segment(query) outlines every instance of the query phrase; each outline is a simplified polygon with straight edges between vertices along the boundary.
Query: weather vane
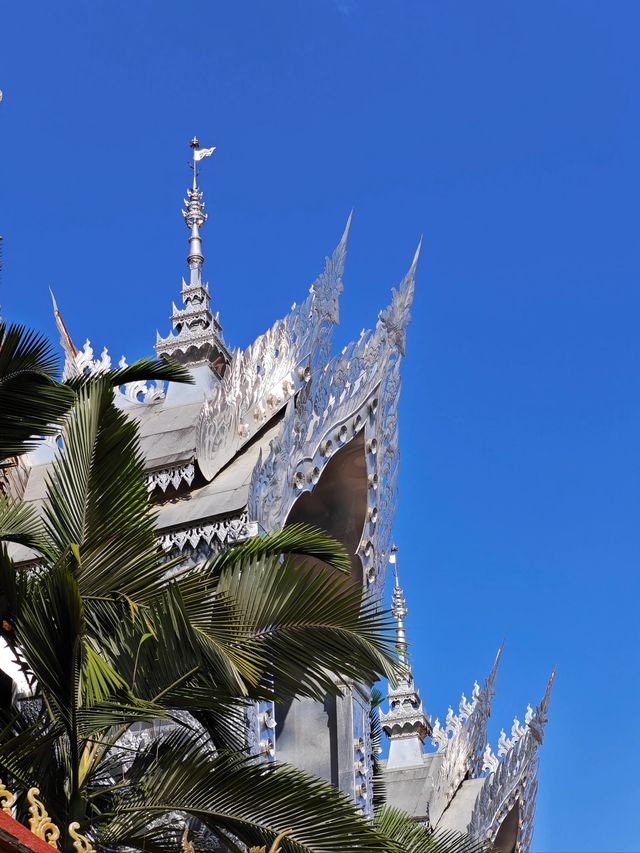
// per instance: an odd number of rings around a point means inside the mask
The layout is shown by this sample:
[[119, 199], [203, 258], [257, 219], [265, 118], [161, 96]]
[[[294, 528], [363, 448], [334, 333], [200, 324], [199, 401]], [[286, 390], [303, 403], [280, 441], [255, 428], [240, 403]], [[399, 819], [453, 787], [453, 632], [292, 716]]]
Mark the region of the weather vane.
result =
[[197, 163], [206, 157], [210, 157], [216, 149], [215, 146], [210, 148], [200, 148], [200, 144], [198, 139], [195, 135], [190, 142], [190, 146], [193, 151], [193, 161], [189, 165], [193, 172], [193, 189], [197, 189], [197, 178], [198, 174], [197, 167]]

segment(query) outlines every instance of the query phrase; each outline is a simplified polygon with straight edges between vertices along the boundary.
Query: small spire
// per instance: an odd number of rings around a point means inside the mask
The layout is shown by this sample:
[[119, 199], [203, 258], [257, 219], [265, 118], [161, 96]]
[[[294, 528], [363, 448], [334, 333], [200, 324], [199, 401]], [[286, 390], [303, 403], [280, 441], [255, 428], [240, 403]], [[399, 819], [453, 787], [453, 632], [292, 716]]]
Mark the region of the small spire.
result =
[[400, 585], [397, 556], [398, 548], [393, 544], [389, 560], [394, 572], [394, 585], [392, 599], [392, 613], [396, 620], [396, 646], [402, 675], [395, 687], [390, 685], [388, 694], [389, 711], [380, 713], [381, 723], [391, 742], [387, 768], [419, 765], [422, 761], [424, 737], [431, 734], [432, 729], [430, 720], [425, 713], [419, 693], [415, 686], [408, 653], [408, 643], [406, 638], [405, 621], [408, 611], [403, 589]]

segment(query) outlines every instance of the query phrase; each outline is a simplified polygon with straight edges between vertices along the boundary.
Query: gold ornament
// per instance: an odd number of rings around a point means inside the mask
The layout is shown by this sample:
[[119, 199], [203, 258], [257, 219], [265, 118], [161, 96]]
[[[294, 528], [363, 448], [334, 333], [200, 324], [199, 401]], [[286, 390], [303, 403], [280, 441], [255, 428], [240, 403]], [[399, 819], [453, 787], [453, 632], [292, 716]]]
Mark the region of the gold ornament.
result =
[[[281, 853], [281, 849], [280, 844], [283, 839], [287, 836], [291, 834], [293, 830], [289, 829], [282, 832], [276, 837], [268, 853]], [[249, 853], [267, 853], [266, 846], [261, 847], [254, 847], [250, 848]]]
[[12, 808], [16, 801], [15, 795], [10, 792], [0, 780], [0, 805], [3, 811], [11, 817], [13, 813]]
[[42, 802], [36, 798], [40, 792], [37, 787], [33, 787], [27, 793], [27, 799], [30, 805], [29, 808], [30, 817], [29, 822], [31, 832], [51, 846], [57, 849], [57, 841], [60, 836], [60, 831], [56, 825], [52, 822]]
[[82, 835], [78, 831], [81, 825], [75, 821], [69, 824], [68, 831], [70, 836], [73, 840], [73, 846], [77, 853], [96, 853], [96, 852], [88, 838]]
[[188, 838], [188, 834], [189, 830], [186, 825], [182, 837], [181, 846], [181, 850], [185, 853], [195, 853], [195, 849], [193, 844]]

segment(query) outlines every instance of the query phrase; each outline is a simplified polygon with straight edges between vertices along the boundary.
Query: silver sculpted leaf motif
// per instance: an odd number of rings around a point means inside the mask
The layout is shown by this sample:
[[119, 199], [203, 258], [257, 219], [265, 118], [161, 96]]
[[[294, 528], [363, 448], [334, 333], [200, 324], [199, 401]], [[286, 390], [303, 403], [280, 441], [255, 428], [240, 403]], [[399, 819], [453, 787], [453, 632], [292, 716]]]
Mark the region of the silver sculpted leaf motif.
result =
[[[404, 303], [402, 313], [393, 304], [383, 312], [373, 332], [362, 332], [358, 339], [347, 346], [322, 369], [314, 368], [279, 432], [279, 440], [255, 468], [250, 490], [249, 514], [267, 530], [283, 525], [293, 504], [302, 492], [312, 490], [333, 453], [360, 432], [364, 430], [368, 481], [368, 516], [357, 552], [362, 560], [364, 581], [372, 595], [381, 594], [391, 543], [392, 524], [397, 500], [398, 440], [397, 408], [400, 390], [400, 369], [402, 354], [397, 345], [397, 336], [390, 335], [384, 318], [403, 314], [402, 324], [408, 322], [416, 258], [391, 302], [397, 302], [399, 292]], [[286, 441], [287, 453], [281, 453], [281, 448]]]
[[210, 480], [267, 421], [306, 383], [318, 364], [318, 357], [330, 344], [332, 326], [338, 319], [338, 298], [343, 288], [342, 280], [350, 220], [334, 254], [325, 260], [325, 270], [311, 286], [309, 295], [302, 305], [293, 307], [289, 315], [276, 323], [244, 351], [236, 351], [224, 376], [202, 408], [196, 428], [197, 459], [204, 476]]
[[[519, 830], [515, 848], [516, 853], [528, 853], [531, 842], [537, 788], [538, 754], [546, 721], [554, 675], [552, 673], [542, 700], [535, 711], [526, 710], [529, 719], [524, 727], [519, 726], [518, 730], [523, 729], [523, 733], [509, 747], [500, 763], [485, 780], [475, 803], [469, 826], [469, 833], [480, 840], [493, 843], [503, 820], [517, 802], [520, 810]], [[509, 740], [503, 730], [501, 737], [505, 746]]]
[[380, 322], [385, 329], [388, 337], [393, 346], [404, 356], [406, 339], [406, 329], [410, 320], [410, 310], [413, 300], [416, 268], [420, 254], [422, 241], [420, 241], [411, 266], [407, 274], [397, 290], [392, 290], [393, 298], [389, 307], [380, 312], [379, 318]]

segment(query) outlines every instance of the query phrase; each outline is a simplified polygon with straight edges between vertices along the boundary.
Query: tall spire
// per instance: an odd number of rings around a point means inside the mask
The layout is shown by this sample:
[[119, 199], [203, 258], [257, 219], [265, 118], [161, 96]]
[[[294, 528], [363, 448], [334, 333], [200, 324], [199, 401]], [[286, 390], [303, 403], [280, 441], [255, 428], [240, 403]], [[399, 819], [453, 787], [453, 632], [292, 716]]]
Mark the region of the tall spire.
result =
[[193, 161], [189, 164], [193, 171], [192, 187], [188, 189], [182, 212], [186, 224], [190, 232], [187, 262], [190, 270], [189, 282], [182, 281], [182, 292], [183, 308], [177, 308], [174, 303], [171, 319], [174, 332], [162, 339], [158, 333], [155, 349], [158, 355], [165, 355], [187, 364], [209, 363], [221, 376], [231, 357], [223, 338], [222, 329], [217, 315], [213, 315], [209, 308], [210, 297], [207, 284], [202, 282], [202, 270], [204, 259], [200, 230], [208, 219], [204, 209], [203, 193], [198, 187], [198, 162], [214, 153], [216, 147], [202, 148], [196, 136], [190, 142]]
[[380, 713], [381, 725], [391, 741], [387, 769], [420, 765], [422, 761], [424, 738], [431, 733], [431, 723], [424, 711], [419, 693], [415, 686], [409, 658], [405, 627], [405, 620], [408, 613], [404, 592], [400, 585], [397, 558], [397, 548], [394, 544], [391, 550], [390, 563], [393, 567], [394, 585], [392, 600], [392, 613], [396, 620], [396, 645], [401, 672], [401, 676], [395, 687], [390, 685], [388, 694], [389, 711]]

